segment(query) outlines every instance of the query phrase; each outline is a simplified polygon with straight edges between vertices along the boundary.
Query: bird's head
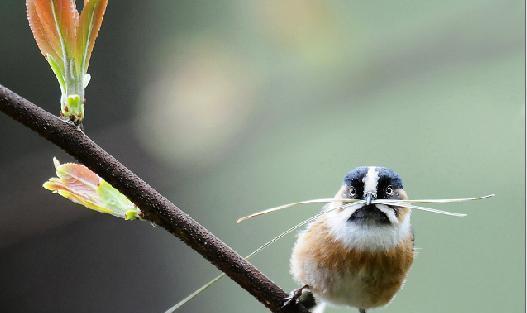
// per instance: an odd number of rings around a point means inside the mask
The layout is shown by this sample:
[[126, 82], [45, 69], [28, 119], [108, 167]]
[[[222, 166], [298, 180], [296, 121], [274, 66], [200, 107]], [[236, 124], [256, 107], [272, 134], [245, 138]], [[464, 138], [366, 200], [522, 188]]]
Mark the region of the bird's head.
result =
[[357, 199], [365, 201], [354, 204], [345, 204], [337, 202], [331, 205], [337, 205], [341, 207], [329, 213], [327, 219], [331, 230], [335, 237], [353, 246], [364, 246], [370, 248], [389, 248], [411, 233], [410, 220], [410, 209], [372, 202], [382, 199], [394, 199], [401, 200], [408, 199], [401, 177], [394, 171], [388, 168], [377, 166], [356, 167], [345, 175], [344, 182], [334, 198], [343, 199]]

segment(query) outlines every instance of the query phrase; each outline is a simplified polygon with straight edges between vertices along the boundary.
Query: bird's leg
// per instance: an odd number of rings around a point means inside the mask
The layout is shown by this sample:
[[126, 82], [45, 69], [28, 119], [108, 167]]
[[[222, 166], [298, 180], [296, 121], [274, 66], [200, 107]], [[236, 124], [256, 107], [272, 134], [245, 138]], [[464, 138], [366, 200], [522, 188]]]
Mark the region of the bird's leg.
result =
[[303, 287], [293, 290], [288, 297], [284, 303], [282, 307], [285, 307], [298, 304], [303, 306], [309, 310], [315, 306], [316, 302], [313, 295], [309, 289], [309, 285], [304, 285]]
[[360, 308], [359, 309], [359, 313], [366, 313], [366, 309]]

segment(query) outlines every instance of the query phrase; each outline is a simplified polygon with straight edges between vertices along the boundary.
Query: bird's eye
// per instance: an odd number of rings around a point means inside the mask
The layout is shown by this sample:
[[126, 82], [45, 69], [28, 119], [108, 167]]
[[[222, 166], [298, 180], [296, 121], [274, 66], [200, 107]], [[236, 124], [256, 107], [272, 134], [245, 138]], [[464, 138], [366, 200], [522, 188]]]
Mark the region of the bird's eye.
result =
[[393, 191], [394, 192], [392, 187], [390, 186], [388, 186], [385, 191], [386, 194], [389, 195], [393, 195]]
[[348, 189], [348, 193], [350, 197], [354, 197], [356, 194], [356, 189], [352, 186]]

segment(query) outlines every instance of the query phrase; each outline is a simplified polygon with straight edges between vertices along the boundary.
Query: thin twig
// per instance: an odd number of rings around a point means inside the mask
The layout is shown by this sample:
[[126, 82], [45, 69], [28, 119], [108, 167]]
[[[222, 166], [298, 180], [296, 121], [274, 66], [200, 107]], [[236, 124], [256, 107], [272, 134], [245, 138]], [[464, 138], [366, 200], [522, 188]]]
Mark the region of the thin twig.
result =
[[61, 148], [102, 177], [125, 195], [141, 209], [144, 218], [162, 227], [179, 238], [245, 289], [273, 312], [306, 312], [302, 306], [292, 306], [282, 310], [282, 305], [287, 294], [231, 248], [177, 207], [109, 154], [73, 125], [69, 124], [18, 95], [0, 84], [0, 110], [15, 120], [38, 133], [45, 138]]

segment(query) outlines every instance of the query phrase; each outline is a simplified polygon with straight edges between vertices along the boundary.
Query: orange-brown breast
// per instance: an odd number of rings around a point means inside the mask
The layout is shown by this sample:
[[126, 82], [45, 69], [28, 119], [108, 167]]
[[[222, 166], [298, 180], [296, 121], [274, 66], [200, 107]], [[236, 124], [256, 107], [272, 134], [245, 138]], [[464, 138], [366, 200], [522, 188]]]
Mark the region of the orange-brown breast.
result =
[[339, 304], [347, 304], [364, 308], [369, 308], [384, 305], [390, 301], [401, 286], [412, 263], [414, 254], [412, 237], [410, 236], [395, 247], [384, 251], [361, 251], [344, 247], [341, 243], [335, 240], [328, 230], [324, 220], [319, 220], [309, 227], [307, 231], [300, 236], [294, 249], [291, 261], [293, 275], [300, 283], [310, 285], [312, 291], [329, 301]]

